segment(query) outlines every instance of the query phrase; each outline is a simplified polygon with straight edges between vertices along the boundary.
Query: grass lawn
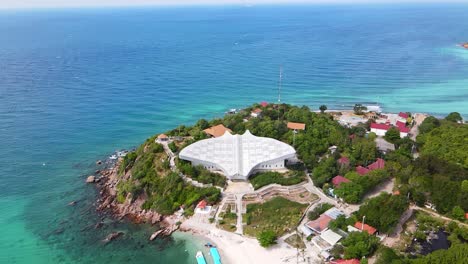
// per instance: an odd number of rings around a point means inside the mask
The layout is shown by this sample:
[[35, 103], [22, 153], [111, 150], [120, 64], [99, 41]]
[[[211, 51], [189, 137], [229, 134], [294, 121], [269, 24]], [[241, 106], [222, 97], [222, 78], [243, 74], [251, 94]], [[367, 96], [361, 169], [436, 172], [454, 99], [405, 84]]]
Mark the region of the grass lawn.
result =
[[220, 215], [223, 219], [221, 220], [219, 220], [218, 225], [221, 229], [228, 231], [233, 232], [236, 230], [237, 220], [237, 214], [235, 213], [229, 213], [227, 212]]
[[270, 172], [262, 172], [254, 175], [250, 177], [250, 181], [255, 190], [267, 185], [275, 183], [282, 185], [293, 185], [298, 184], [305, 180], [305, 175], [304, 171], [300, 171], [290, 170], [289, 172], [283, 173], [268, 171]]
[[294, 202], [282, 197], [276, 197], [262, 204], [249, 204], [247, 207], [247, 214], [249, 219], [248, 223], [244, 228], [244, 233], [254, 237], [263, 230], [272, 230], [279, 236], [295, 228], [300, 218], [307, 206], [307, 204], [302, 204]]

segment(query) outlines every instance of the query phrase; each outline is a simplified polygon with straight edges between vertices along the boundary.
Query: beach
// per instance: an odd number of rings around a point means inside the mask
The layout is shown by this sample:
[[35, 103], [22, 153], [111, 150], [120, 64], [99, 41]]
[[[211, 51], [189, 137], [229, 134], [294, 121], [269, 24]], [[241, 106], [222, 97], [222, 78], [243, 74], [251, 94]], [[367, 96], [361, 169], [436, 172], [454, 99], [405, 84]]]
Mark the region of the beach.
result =
[[270, 247], [266, 249], [260, 246], [257, 239], [222, 230], [204, 221], [204, 217], [195, 216], [183, 222], [180, 229], [187, 231], [216, 246], [220, 252], [223, 263], [243, 264], [250, 263], [261, 263], [276, 264], [292, 262], [297, 263], [317, 263], [320, 259], [314, 252], [306, 251], [305, 260], [302, 256], [298, 257], [298, 250], [285, 243], [282, 239], [278, 239], [278, 244]]

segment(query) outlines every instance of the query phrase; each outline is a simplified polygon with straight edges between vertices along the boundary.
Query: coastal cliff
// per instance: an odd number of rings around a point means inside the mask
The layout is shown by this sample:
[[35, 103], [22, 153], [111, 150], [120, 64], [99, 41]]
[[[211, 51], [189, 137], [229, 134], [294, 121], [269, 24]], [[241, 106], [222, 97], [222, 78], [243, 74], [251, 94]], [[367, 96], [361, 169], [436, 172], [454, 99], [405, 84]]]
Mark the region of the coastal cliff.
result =
[[145, 199], [144, 195], [138, 196], [134, 201], [129, 193], [123, 203], [119, 203], [117, 199], [118, 190], [117, 187], [120, 181], [125, 180], [132, 176], [131, 175], [130, 171], [123, 176], [125, 177], [119, 177], [118, 168], [122, 161], [120, 161], [112, 168], [101, 172], [100, 180], [97, 186], [100, 190], [100, 196], [97, 201], [97, 210], [101, 212], [110, 212], [114, 217], [119, 219], [126, 218], [130, 219], [133, 223], [149, 223], [154, 224], [159, 223], [163, 226], [169, 226], [170, 224], [163, 221], [163, 216], [157, 212], [152, 210], [146, 210], [142, 209], [142, 206], [146, 199]]
[[211, 203], [216, 203], [220, 197], [220, 190], [214, 186], [203, 187], [195, 186], [184, 180], [181, 174], [177, 173], [175, 167], [171, 165], [171, 157], [175, 154], [166, 152], [162, 143], [154, 136], [147, 140], [135, 150], [128, 153], [122, 157], [110, 168], [100, 172], [101, 177], [94, 181], [100, 190], [100, 196], [97, 202], [97, 210], [103, 212], [110, 212], [114, 217], [119, 219], [126, 218], [135, 223], [143, 223], [158, 224], [164, 227], [169, 227], [172, 232], [176, 223], [182, 215], [187, 216], [192, 215], [196, 204], [201, 200], [205, 200]]

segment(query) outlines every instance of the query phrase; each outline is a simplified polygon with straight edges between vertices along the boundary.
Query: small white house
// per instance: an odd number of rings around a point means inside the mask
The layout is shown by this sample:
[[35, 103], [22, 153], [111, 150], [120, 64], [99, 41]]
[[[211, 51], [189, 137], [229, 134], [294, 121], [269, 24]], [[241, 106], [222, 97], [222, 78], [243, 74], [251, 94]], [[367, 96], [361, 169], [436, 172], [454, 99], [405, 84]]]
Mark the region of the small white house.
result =
[[261, 109], [257, 108], [251, 111], [251, 116], [257, 118], [257, 117], [261, 117], [262, 111]]

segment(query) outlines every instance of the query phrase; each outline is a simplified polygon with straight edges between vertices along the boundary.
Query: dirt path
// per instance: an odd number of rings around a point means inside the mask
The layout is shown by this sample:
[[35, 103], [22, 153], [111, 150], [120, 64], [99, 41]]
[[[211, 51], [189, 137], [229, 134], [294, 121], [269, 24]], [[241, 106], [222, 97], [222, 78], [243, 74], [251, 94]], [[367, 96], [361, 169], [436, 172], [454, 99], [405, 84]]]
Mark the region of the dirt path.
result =
[[411, 205], [410, 208], [413, 209], [423, 211], [437, 218], [447, 221], [453, 221], [460, 225], [464, 226], [464, 227], [468, 228], [468, 224], [463, 223], [455, 219], [452, 219], [448, 217], [441, 215], [435, 212], [425, 208], [419, 207], [415, 205]]
[[417, 135], [419, 134], [419, 129], [418, 131], [419, 125], [429, 116], [426, 114], [417, 113], [413, 116], [415, 123], [415, 125], [411, 128], [410, 132], [411, 138], [412, 140], [416, 140]]

